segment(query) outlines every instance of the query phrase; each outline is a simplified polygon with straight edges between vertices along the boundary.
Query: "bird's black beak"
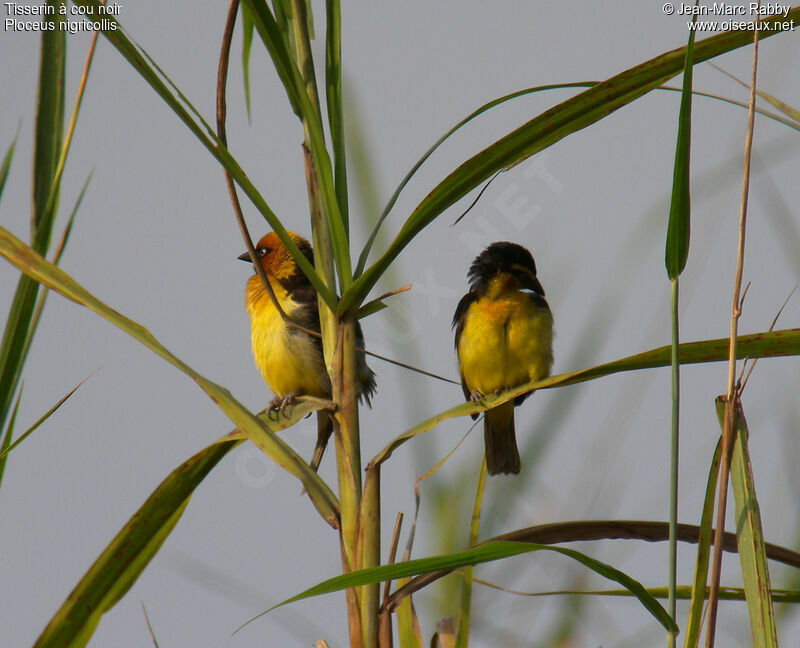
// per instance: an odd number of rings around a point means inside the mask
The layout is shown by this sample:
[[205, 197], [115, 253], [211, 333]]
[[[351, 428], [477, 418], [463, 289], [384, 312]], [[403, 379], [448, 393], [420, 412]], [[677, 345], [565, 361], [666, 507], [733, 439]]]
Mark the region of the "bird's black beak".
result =
[[245, 251], [245, 252], [237, 257], [238, 260], [246, 261], [247, 262], [251, 262], [251, 258], [249, 252]]

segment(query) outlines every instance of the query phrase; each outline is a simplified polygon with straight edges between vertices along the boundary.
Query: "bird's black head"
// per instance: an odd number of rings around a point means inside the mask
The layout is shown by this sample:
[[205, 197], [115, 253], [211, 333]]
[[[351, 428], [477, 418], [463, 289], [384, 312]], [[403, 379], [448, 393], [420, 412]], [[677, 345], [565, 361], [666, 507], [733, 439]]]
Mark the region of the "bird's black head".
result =
[[493, 243], [477, 256], [469, 269], [468, 278], [471, 287], [479, 291], [491, 279], [501, 273], [509, 274], [518, 280], [521, 288], [530, 290], [544, 297], [544, 291], [536, 276], [536, 268], [534, 260], [530, 252], [524, 247], [512, 242], [503, 241]]

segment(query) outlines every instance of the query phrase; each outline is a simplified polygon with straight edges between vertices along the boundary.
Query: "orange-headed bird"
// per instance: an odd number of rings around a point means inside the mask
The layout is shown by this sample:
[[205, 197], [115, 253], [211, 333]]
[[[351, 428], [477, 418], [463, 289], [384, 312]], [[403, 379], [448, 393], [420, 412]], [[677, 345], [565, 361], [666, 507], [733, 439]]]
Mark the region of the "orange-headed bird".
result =
[[[297, 396], [306, 395], [331, 399], [331, 382], [325, 366], [321, 339], [288, 324], [280, 316], [258, 274], [254, 274], [248, 281], [245, 293], [245, 306], [250, 317], [252, 349], [256, 365], [268, 386], [277, 396], [269, 403], [269, 409], [283, 408]], [[320, 327], [317, 292], [284, 245], [273, 231], [261, 238], [254, 249], [278, 302], [287, 316], [303, 328], [319, 333]], [[367, 365], [363, 354], [359, 352], [357, 362], [359, 396], [368, 403], [376, 388], [375, 374]], [[318, 441], [310, 464], [313, 470], [317, 469], [332, 429], [332, 421], [328, 412], [318, 412]], [[313, 251], [307, 240], [289, 231], [289, 236], [308, 260], [313, 264]], [[355, 344], [362, 349], [364, 345], [362, 329], [358, 324]], [[246, 261], [252, 261], [246, 252], [237, 258]]]
[[[470, 290], [460, 301], [454, 314], [455, 342], [463, 391], [467, 400], [479, 400], [484, 395], [491, 394], [549, 376], [552, 363], [553, 318], [544, 296], [544, 291], [536, 275], [536, 267], [531, 253], [522, 246], [508, 242], [494, 242], [473, 261], [468, 273]], [[485, 450], [487, 470], [490, 475], [520, 473], [521, 464], [515, 436], [514, 407], [524, 401], [529, 393], [486, 411], [484, 421]]]

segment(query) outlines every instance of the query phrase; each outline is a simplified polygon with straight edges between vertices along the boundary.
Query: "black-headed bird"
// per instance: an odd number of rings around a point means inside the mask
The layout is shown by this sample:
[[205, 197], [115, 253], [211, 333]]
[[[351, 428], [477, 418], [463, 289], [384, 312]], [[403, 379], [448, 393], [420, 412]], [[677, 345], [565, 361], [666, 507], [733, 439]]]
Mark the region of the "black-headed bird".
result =
[[[250, 317], [252, 349], [255, 363], [266, 383], [276, 396], [269, 404], [268, 409], [283, 409], [298, 396], [305, 395], [331, 399], [331, 382], [325, 366], [321, 339], [285, 322], [274, 305], [260, 277], [255, 273], [248, 281], [245, 293], [245, 306]], [[273, 231], [261, 238], [254, 249], [278, 302], [286, 315], [299, 326], [316, 333], [320, 332], [317, 292], [287, 249]], [[369, 404], [376, 387], [375, 374], [367, 365], [363, 354], [359, 353], [357, 359], [358, 396]], [[320, 411], [318, 415], [318, 440], [310, 465], [315, 471], [318, 467], [332, 430], [332, 421], [329, 413]], [[309, 241], [290, 231], [289, 236], [307, 259], [313, 264], [313, 252]], [[357, 325], [356, 346], [363, 348], [364, 344], [362, 329]], [[244, 261], [252, 261], [246, 252], [237, 258]]]
[[[512, 242], [494, 242], [474, 259], [467, 275], [471, 289], [459, 302], [454, 315], [455, 343], [463, 392], [468, 400], [478, 401], [484, 396], [547, 377], [552, 365], [553, 318], [537, 275], [533, 257], [526, 248]], [[490, 475], [520, 473], [521, 463], [515, 435], [514, 408], [527, 398], [530, 392], [486, 411], [484, 421], [485, 451], [487, 470]]]

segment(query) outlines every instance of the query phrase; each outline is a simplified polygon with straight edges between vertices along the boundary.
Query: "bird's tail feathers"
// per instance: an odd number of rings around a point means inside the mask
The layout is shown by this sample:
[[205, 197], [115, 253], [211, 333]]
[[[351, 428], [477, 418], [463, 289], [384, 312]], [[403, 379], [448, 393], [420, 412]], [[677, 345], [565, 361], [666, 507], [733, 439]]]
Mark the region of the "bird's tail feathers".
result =
[[318, 433], [316, 445], [309, 465], [314, 472], [317, 472], [323, 456], [326, 447], [333, 431], [333, 422], [331, 414], [326, 411], [319, 411], [317, 414], [317, 421]]
[[514, 403], [510, 401], [485, 412], [484, 425], [485, 446], [487, 470], [490, 475], [503, 474], [519, 474], [521, 467], [521, 462], [516, 440], [514, 420]]

